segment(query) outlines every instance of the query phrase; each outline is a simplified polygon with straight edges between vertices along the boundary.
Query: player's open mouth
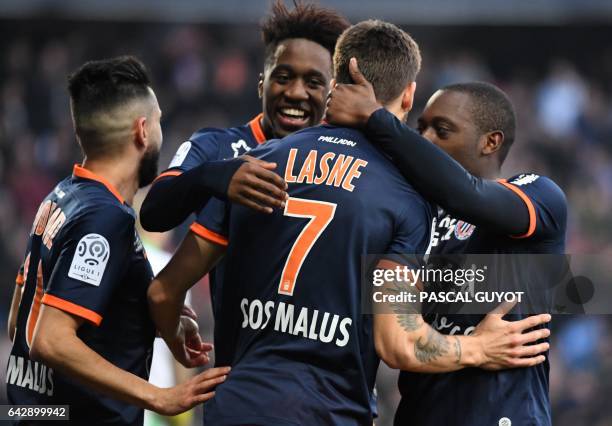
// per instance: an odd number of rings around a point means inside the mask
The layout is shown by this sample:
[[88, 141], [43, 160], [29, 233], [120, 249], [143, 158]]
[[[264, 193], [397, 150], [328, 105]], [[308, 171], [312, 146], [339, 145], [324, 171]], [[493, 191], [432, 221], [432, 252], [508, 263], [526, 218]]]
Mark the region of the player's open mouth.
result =
[[282, 127], [289, 127], [293, 128], [298, 127], [304, 127], [308, 125], [308, 121], [309, 115], [305, 110], [297, 108], [280, 108], [277, 113], [278, 118], [280, 123]]

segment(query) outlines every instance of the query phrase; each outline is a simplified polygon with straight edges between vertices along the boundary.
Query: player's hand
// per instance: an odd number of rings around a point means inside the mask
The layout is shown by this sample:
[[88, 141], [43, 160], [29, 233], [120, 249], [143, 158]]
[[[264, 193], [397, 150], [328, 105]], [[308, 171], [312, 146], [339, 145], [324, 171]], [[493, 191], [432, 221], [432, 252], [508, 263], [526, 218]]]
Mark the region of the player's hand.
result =
[[498, 370], [510, 368], [529, 367], [545, 362], [545, 353], [549, 348], [549, 342], [535, 343], [539, 340], [546, 338], [550, 335], [550, 329], [542, 328], [530, 331], [526, 330], [548, 323], [551, 319], [551, 315], [547, 314], [534, 315], [518, 321], [506, 321], [501, 318], [514, 307], [515, 303], [503, 303], [488, 314], [477, 326], [472, 335], [480, 340], [483, 357], [478, 367], [488, 370]]
[[177, 361], [187, 368], [191, 368], [207, 364], [210, 360], [208, 353], [213, 349], [213, 345], [209, 343], [203, 342], [199, 332], [199, 328], [197, 323], [191, 316], [181, 315], [178, 330], [174, 337], [170, 340], [165, 340], [168, 346]]
[[349, 72], [354, 84], [335, 84], [328, 96], [326, 114], [324, 119], [329, 123], [334, 125], [346, 127], [364, 127], [372, 113], [382, 107], [376, 99], [375, 93], [371, 84], [363, 75], [359, 69], [356, 58], [351, 58], [349, 64]]
[[286, 199], [289, 197], [286, 192], [287, 186], [286, 182], [275, 171], [277, 164], [263, 161], [244, 154], [241, 158], [245, 160], [232, 177], [228, 189], [228, 197], [230, 201], [241, 204], [260, 212], [268, 213], [272, 213], [274, 208], [284, 208]]
[[185, 382], [170, 388], [159, 389], [153, 408], [157, 413], [168, 416], [173, 416], [184, 412], [212, 398], [215, 394], [214, 390], [216, 386], [224, 382], [230, 370], [228, 366], [227, 367], [213, 368], [197, 375]]

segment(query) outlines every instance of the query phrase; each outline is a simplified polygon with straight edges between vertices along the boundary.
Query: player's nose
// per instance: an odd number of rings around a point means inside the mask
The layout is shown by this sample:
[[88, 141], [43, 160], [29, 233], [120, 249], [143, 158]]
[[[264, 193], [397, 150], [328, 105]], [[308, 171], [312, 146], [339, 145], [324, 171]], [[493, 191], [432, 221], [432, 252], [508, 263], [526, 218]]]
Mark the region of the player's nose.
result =
[[304, 82], [300, 79], [295, 79], [287, 88], [284, 94], [286, 98], [290, 99], [292, 101], [304, 101], [309, 99], [307, 88]]

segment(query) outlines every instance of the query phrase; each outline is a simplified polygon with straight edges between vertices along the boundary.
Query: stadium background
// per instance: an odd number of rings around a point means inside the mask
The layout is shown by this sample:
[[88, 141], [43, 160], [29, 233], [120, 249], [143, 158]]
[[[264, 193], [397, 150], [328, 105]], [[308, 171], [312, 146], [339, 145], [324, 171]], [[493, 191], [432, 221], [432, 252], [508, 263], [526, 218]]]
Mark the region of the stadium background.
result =
[[[0, 327], [0, 404], [5, 403], [4, 374], [10, 345], [5, 332], [13, 281], [25, 249], [26, 237], [38, 204], [58, 180], [69, 173], [81, 156], [73, 135], [66, 86], [66, 75], [87, 60], [129, 53], [139, 56], [150, 68], [163, 112], [164, 144], [160, 168], [165, 168], [177, 147], [197, 128], [207, 126], [227, 127], [244, 123], [261, 110], [255, 87], [262, 64], [262, 47], [256, 25], [268, 8], [268, 1], [241, 2], [236, 0], [214, 1], [64, 1], [6, 0], [0, 3]], [[427, 99], [440, 85], [467, 80], [484, 80], [496, 83], [510, 95], [518, 114], [518, 138], [503, 171], [508, 176], [520, 171], [532, 171], [552, 177], [565, 191], [569, 200], [568, 253], [598, 253], [612, 260], [612, 81], [612, 4], [603, 0], [579, 0], [518, 2], [479, 0], [412, 2], [387, 1], [358, 4], [345, 0], [321, 2], [346, 14], [353, 22], [372, 17], [387, 19], [407, 29], [421, 45], [424, 62], [418, 81], [417, 104], [411, 115], [413, 122]], [[551, 355], [551, 391], [554, 425], [612, 425], [612, 319], [604, 316], [565, 317], [554, 320]], [[381, 425], [388, 425], [398, 397], [395, 388], [395, 373], [383, 368], [379, 375]], [[193, 291], [194, 303], [209, 339], [212, 328], [205, 281]], [[172, 252], [186, 230], [185, 226], [171, 234], [144, 237], [152, 244]]]

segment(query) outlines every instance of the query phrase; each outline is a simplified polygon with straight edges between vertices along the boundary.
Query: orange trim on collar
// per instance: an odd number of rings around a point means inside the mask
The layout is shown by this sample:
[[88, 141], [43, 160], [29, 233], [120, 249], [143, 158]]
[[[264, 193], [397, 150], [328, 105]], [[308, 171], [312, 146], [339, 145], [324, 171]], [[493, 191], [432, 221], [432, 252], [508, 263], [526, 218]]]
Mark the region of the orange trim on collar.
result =
[[261, 126], [261, 120], [263, 116], [263, 113], [260, 113], [248, 123], [249, 126], [258, 144], [263, 144], [266, 140], [265, 135]]
[[99, 176], [87, 169], [81, 166], [82, 165], [75, 164], [73, 170], [73, 176], [93, 180], [102, 183], [119, 201], [123, 204], [125, 201], [116, 188], [105, 179]]

